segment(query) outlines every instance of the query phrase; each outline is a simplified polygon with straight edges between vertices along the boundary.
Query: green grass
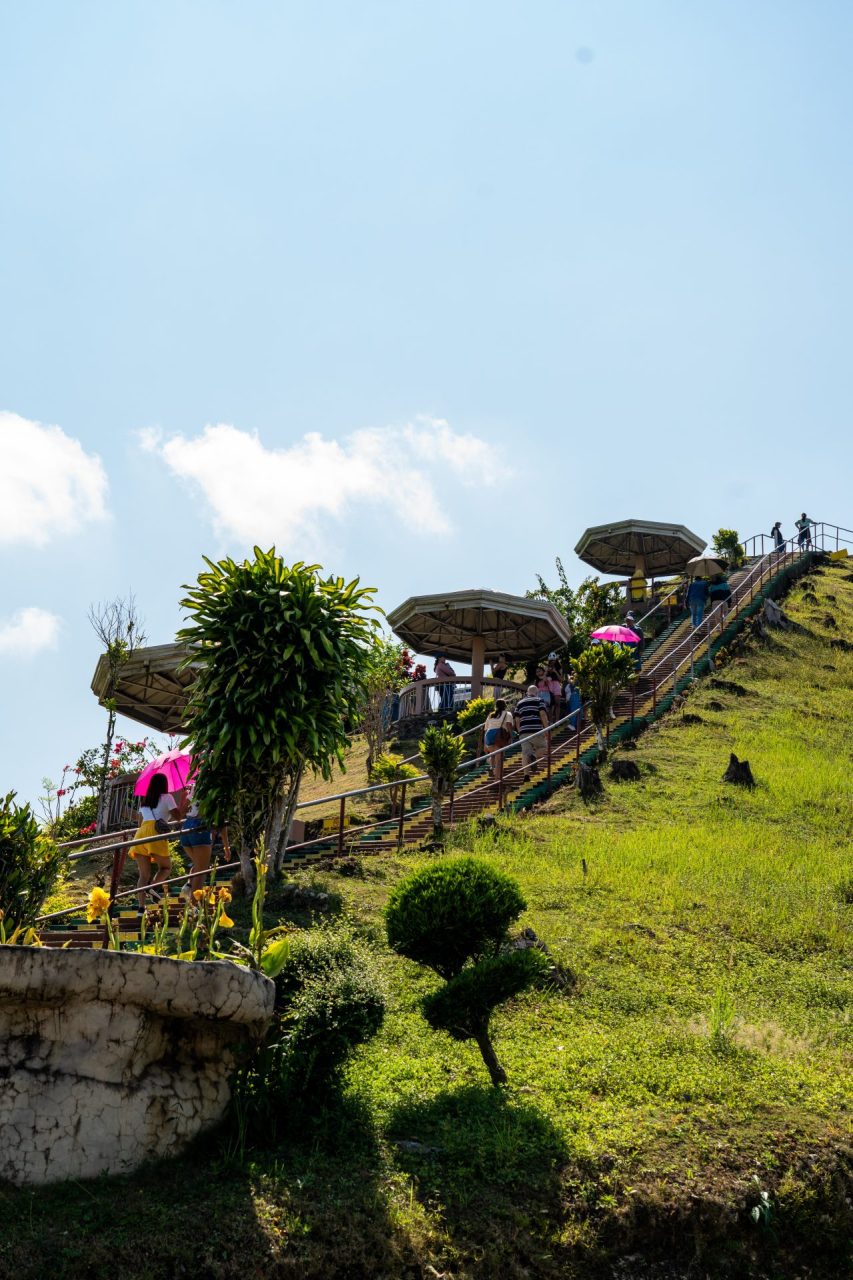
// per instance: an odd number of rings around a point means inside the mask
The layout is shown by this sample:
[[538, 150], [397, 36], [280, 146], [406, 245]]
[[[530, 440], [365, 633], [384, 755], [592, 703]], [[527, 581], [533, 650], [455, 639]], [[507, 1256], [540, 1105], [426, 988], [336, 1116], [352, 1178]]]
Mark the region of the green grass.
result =
[[[785, 603], [803, 629], [755, 643], [717, 674], [746, 688], [743, 698], [699, 682], [683, 707], [704, 723], [687, 724], [678, 710], [638, 740], [639, 784], [606, 783], [605, 799], [589, 809], [565, 789], [531, 815], [503, 821], [495, 830], [456, 832], [452, 848], [474, 852], [518, 878], [529, 904], [524, 917], [572, 979], [567, 990], [535, 990], [494, 1017], [495, 1046], [512, 1082], [505, 1092], [490, 1089], [477, 1050], [429, 1031], [417, 1007], [434, 978], [384, 950], [381, 911], [391, 885], [428, 855], [366, 859], [361, 877], [321, 876], [350, 918], [378, 947], [391, 1002], [384, 1030], [353, 1060], [340, 1096], [317, 1108], [285, 1147], [229, 1164], [217, 1139], [182, 1160], [128, 1179], [39, 1191], [0, 1190], [0, 1275], [167, 1277], [185, 1272], [208, 1276], [497, 1276], [687, 1275], [739, 1277], [841, 1277], [850, 1265], [851, 938], [853, 882], [850, 764], [853, 753], [853, 654], [830, 647], [831, 638], [853, 633], [853, 586], [841, 568], [808, 577]], [[749, 760], [758, 785], [748, 792], [721, 782], [730, 751]], [[628, 1271], [611, 1272], [611, 1260], [641, 1254]], [[751, 1215], [764, 1190], [770, 1208]], [[658, 1257], [671, 1271], [644, 1270]]]

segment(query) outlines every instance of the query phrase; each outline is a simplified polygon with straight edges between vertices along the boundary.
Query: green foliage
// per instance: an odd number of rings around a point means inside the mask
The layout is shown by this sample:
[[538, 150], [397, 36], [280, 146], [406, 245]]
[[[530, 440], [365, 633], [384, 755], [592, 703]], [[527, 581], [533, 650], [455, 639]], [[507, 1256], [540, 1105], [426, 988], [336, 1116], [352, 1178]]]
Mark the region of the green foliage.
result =
[[495, 1006], [530, 985], [542, 973], [544, 960], [538, 951], [534, 960], [527, 951], [501, 953], [509, 926], [527, 906], [517, 884], [508, 876], [480, 860], [471, 857], [436, 863], [412, 874], [391, 893], [386, 911], [386, 927], [389, 944], [395, 951], [430, 968], [446, 980], [445, 988], [424, 998], [421, 1009], [432, 1028], [446, 1030], [457, 1040], [475, 1038], [494, 1085], [507, 1082], [489, 1039], [489, 1019]]
[[465, 751], [464, 741], [455, 735], [447, 722], [440, 725], [428, 727], [418, 745], [425, 769], [430, 778], [432, 793], [433, 834], [436, 839], [440, 839], [442, 834], [442, 799], [452, 788], [456, 773]]
[[561, 559], [556, 557], [558, 585], [552, 588], [547, 585], [541, 576], [537, 575], [538, 588], [527, 593], [528, 598], [545, 600], [553, 604], [567, 620], [572, 632], [571, 640], [558, 654], [564, 662], [571, 661], [589, 647], [591, 633], [602, 626], [619, 619], [623, 588], [617, 583], [601, 583], [599, 576], [587, 576], [577, 588], [570, 587]]
[[29, 805], [17, 805], [14, 791], [0, 799], [0, 907], [7, 926], [30, 925], [38, 914], [45, 899], [55, 887], [65, 867], [65, 860], [53, 841], [42, 834]]
[[84, 834], [88, 834], [88, 830], [96, 820], [98, 804], [97, 794], [86, 795], [71, 803], [63, 813], [50, 825], [49, 832], [50, 837], [58, 842], [74, 840]]
[[456, 718], [456, 728], [459, 735], [479, 725], [483, 724], [486, 719], [494, 710], [494, 700], [487, 698], [477, 698], [469, 701], [459, 712]]
[[198, 672], [188, 710], [188, 734], [201, 763], [194, 795], [213, 823], [230, 822], [241, 848], [253, 851], [265, 831], [271, 859], [278, 863], [301, 770], [307, 765], [330, 779], [334, 760], [343, 767], [343, 750], [348, 742], [347, 725], [354, 722], [364, 701], [373, 622], [369, 617], [371, 589], [335, 577], [322, 578], [319, 566], [298, 563], [288, 567], [273, 549], [265, 552], [256, 547], [253, 560], [211, 562], [181, 602], [191, 619], [177, 637], [192, 648], [187, 660]]
[[389, 945], [397, 952], [432, 969], [445, 979], [452, 978], [469, 962], [496, 955], [505, 939], [509, 927], [527, 906], [515, 880], [480, 860], [467, 857], [437, 862], [411, 874], [392, 891], [386, 911], [386, 926]]
[[739, 535], [736, 530], [721, 528], [713, 535], [712, 547], [716, 555], [725, 558], [730, 568], [736, 569], [742, 566], [745, 558], [745, 551], [739, 539]]
[[478, 1037], [487, 1027], [492, 1012], [496, 1006], [519, 994], [543, 978], [550, 968], [545, 957], [538, 949], [529, 948], [507, 952], [482, 960], [470, 967], [465, 968], [436, 991], [426, 996], [422, 1002], [422, 1012], [432, 1029], [446, 1032], [453, 1038], [461, 1041]]
[[364, 700], [359, 721], [367, 743], [367, 762], [369, 774], [376, 758], [382, 751], [389, 727], [389, 700], [393, 693], [400, 690], [410, 679], [409, 670], [411, 663], [408, 649], [390, 638], [377, 633], [372, 636], [368, 649], [365, 682]]
[[575, 663], [575, 675], [583, 700], [590, 704], [590, 715], [599, 735], [609, 718], [616, 695], [621, 687], [635, 676], [634, 654], [630, 649], [617, 644], [603, 642], [589, 648], [579, 655]]
[[276, 978], [276, 1019], [254, 1061], [239, 1076], [237, 1082], [237, 1107], [247, 1114], [255, 1139], [274, 1140], [293, 1104], [306, 1109], [326, 1092], [354, 1049], [374, 1036], [384, 1021], [386, 1003], [375, 960], [368, 948], [349, 933], [338, 929], [319, 928], [291, 938], [289, 951]]
[[416, 766], [405, 762], [402, 756], [393, 752], [385, 752], [374, 761], [369, 775], [371, 784], [388, 783], [408, 780], [420, 776], [420, 771]]

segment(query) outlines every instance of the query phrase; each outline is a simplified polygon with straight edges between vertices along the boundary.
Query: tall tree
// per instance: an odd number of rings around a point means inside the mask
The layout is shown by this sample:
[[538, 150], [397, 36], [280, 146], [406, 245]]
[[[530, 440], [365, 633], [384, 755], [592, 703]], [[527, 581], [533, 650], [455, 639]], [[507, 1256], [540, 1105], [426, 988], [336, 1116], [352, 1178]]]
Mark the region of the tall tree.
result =
[[370, 599], [375, 589], [323, 575], [320, 566], [301, 563], [288, 567], [272, 548], [267, 553], [255, 547], [253, 560], [211, 562], [181, 602], [190, 619], [177, 637], [192, 648], [187, 660], [198, 671], [188, 707], [188, 735], [199, 762], [195, 796], [206, 819], [215, 824], [229, 823], [247, 887], [254, 886], [252, 859], [263, 839], [271, 872], [280, 872], [303, 770], [308, 766], [330, 780], [335, 760], [343, 767], [343, 748], [349, 744], [348, 730], [364, 703], [374, 621]]
[[617, 583], [602, 583], [598, 576], [587, 576], [577, 588], [570, 587], [561, 558], [556, 557], [557, 587], [549, 587], [541, 576], [537, 575], [538, 588], [527, 593], [528, 598], [542, 599], [552, 603], [568, 621], [573, 634], [561, 657], [570, 660], [575, 658], [589, 646], [591, 633], [600, 627], [618, 619], [623, 588]]
[[135, 650], [145, 643], [144, 623], [138, 615], [135, 598], [131, 591], [127, 596], [90, 606], [88, 613], [89, 622], [103, 648], [108, 670], [108, 678], [103, 704], [108, 714], [107, 730], [98, 774], [98, 803], [96, 823], [97, 832], [102, 831], [105, 817], [108, 772], [117, 716], [116, 695], [122, 671]]

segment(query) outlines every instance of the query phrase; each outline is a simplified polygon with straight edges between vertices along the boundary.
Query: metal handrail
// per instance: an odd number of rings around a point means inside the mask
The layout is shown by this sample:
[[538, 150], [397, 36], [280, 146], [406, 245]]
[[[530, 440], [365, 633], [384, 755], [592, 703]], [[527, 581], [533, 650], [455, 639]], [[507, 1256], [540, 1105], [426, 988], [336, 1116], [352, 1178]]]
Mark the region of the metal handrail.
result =
[[[756, 577], [763, 578], [766, 567], [777, 564], [782, 556], [804, 554], [794, 549], [795, 538], [786, 541], [783, 547], [763, 555], [753, 566], [732, 591], [732, 600], [736, 597], [741, 598]], [[697, 628], [693, 628], [678, 646], [661, 656], [655, 664], [640, 674], [646, 678], [652, 677], [662, 666], [671, 662], [680, 649], [687, 647], [695, 649]], [[716, 615], [722, 616], [723, 605], [720, 603], [714, 607], [708, 615], [708, 623]], [[728, 618], [728, 610], [724, 615]], [[750, 599], [753, 594], [750, 590]]]

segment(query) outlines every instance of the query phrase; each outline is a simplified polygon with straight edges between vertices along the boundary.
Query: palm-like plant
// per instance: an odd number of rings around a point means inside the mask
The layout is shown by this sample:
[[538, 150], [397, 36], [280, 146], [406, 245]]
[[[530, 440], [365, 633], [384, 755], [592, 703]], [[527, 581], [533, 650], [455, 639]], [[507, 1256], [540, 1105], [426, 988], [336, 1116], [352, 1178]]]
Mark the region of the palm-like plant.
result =
[[433, 835], [436, 840], [441, 840], [443, 833], [442, 806], [444, 798], [452, 788], [456, 772], [464, 753], [464, 741], [454, 735], [449, 725], [429, 726], [418, 745], [425, 769], [430, 778], [432, 790]]
[[630, 649], [620, 645], [605, 642], [591, 647], [577, 657], [574, 666], [577, 681], [584, 701], [589, 703], [590, 715], [595, 729], [597, 741], [600, 749], [604, 748], [604, 731], [612, 713], [615, 699], [620, 688], [635, 677], [634, 654]]
[[246, 887], [254, 886], [252, 857], [264, 839], [270, 871], [280, 871], [303, 770], [307, 765], [330, 779], [334, 760], [343, 765], [343, 748], [348, 744], [347, 725], [355, 720], [362, 704], [374, 621], [370, 616], [372, 588], [360, 588], [358, 578], [346, 585], [342, 578], [322, 577], [320, 566], [298, 563], [288, 567], [277, 554], [255, 548], [253, 560], [211, 562], [181, 603], [191, 620], [177, 635], [191, 650], [187, 660], [197, 672], [189, 706], [188, 735], [200, 766], [194, 795], [209, 822], [229, 823], [239, 849]]

